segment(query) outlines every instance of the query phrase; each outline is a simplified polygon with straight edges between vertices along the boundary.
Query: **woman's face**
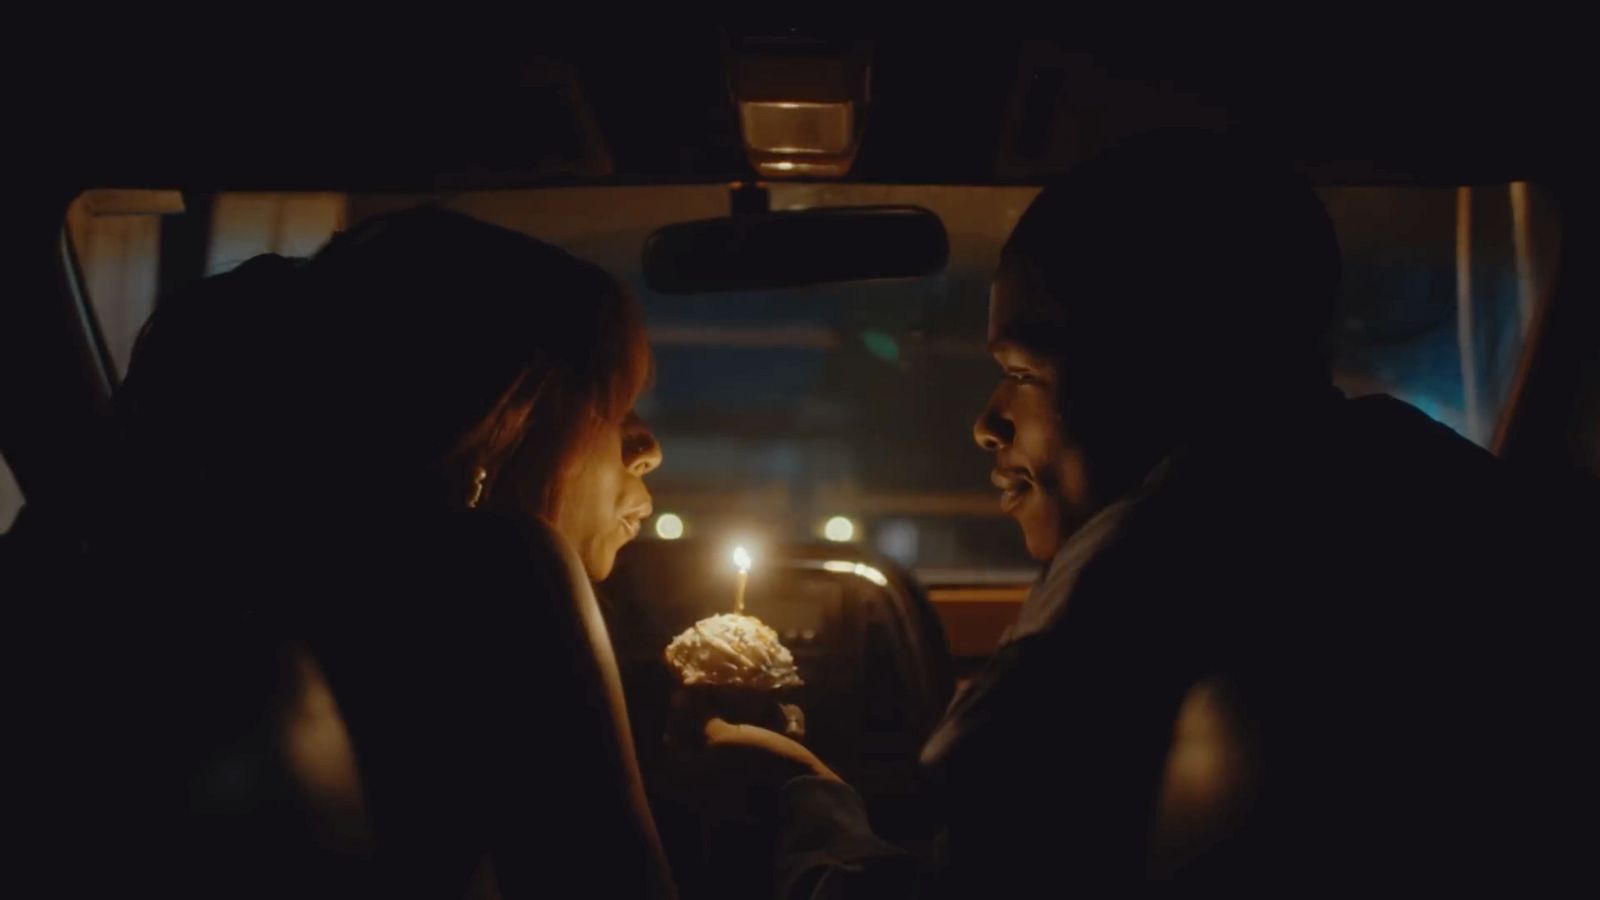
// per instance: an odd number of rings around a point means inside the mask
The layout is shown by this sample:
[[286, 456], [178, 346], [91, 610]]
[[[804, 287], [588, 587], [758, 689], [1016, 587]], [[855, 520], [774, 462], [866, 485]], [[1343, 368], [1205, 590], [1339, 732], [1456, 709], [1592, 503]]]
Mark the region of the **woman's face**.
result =
[[643, 521], [652, 514], [651, 497], [642, 478], [662, 464], [662, 452], [649, 428], [633, 413], [620, 423], [602, 422], [585, 448], [580, 449], [561, 487], [559, 508], [553, 526], [577, 552], [591, 581], [601, 581], [611, 573], [618, 550], [638, 534]]

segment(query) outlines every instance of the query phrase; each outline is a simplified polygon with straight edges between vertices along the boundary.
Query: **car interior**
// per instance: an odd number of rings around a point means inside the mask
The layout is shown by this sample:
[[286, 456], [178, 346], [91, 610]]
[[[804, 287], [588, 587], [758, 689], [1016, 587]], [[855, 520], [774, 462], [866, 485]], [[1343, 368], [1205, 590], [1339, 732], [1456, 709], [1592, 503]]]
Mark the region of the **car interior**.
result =
[[[88, 737], [65, 701], [117, 676], [89, 654], [99, 604], [144, 604], [148, 597], [84, 597], [80, 572], [99, 473], [113, 451], [110, 406], [142, 326], [165, 294], [264, 252], [303, 257], [366, 217], [427, 202], [541, 238], [614, 273], [643, 304], [657, 372], [638, 409], [659, 437], [666, 463], [650, 480], [655, 512], [594, 595], [598, 620], [574, 626], [610, 648], [587, 687], [625, 718], [626, 750], [680, 896], [729, 896], [759, 846], [734, 853], [696, 817], [669, 735], [675, 683], [661, 648], [700, 618], [732, 609], [735, 584], [796, 657], [807, 743], [862, 792], [882, 836], [908, 846], [933, 839], [913, 779], [917, 754], [956, 690], [993, 652], [1040, 571], [996, 506], [971, 429], [994, 378], [984, 336], [988, 284], [1006, 237], [1042, 185], [1103, 149], [1156, 127], [1194, 127], [1246, 133], [1292, 158], [1328, 206], [1346, 262], [1332, 344], [1335, 384], [1348, 395], [1392, 394], [1564, 495], [1594, 498], [1600, 481], [1600, 320], [1593, 259], [1595, 158], [1581, 122], [1589, 66], [1574, 53], [1494, 52], [1470, 42], [1366, 48], [1199, 42], [1113, 50], [1040, 37], [845, 35], [792, 28], [548, 37], [509, 52], [463, 45], [426, 55], [381, 48], [228, 48], [169, 53], [109, 40], [52, 75], [54, 101], [29, 106], [30, 159], [8, 207], [12, 288], [0, 305], [4, 463], [0, 471], [0, 593], [13, 611], [18, 658], [48, 758], [91, 766], [93, 748], [50, 749]], [[319, 877], [352, 885], [373, 857], [362, 769], [319, 661], [303, 649], [280, 661], [292, 691], [271, 701]], [[1151, 868], [1173, 870], [1207, 846], [1206, 794], [1228, 767], [1206, 696], [1192, 695], [1177, 723]], [[69, 818], [71, 780], [40, 790], [44, 821]], [[216, 708], [263, 701], [210, 685]], [[482, 872], [473, 891], [495, 897], [495, 874]], [[729, 554], [747, 549], [748, 587]], [[212, 849], [217, 878], [226, 878], [226, 850]], [[229, 806], [219, 798], [203, 814], [225, 821]]]

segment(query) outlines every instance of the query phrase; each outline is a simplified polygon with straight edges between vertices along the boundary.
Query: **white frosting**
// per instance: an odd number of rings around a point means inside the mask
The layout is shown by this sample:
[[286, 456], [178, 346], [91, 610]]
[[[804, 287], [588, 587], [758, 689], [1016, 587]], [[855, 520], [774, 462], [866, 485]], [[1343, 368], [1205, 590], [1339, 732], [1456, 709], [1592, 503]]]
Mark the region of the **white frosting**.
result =
[[719, 614], [699, 621], [672, 640], [665, 650], [665, 657], [684, 685], [734, 686], [769, 690], [802, 685], [792, 654], [783, 646], [774, 630], [754, 617], [738, 614]]

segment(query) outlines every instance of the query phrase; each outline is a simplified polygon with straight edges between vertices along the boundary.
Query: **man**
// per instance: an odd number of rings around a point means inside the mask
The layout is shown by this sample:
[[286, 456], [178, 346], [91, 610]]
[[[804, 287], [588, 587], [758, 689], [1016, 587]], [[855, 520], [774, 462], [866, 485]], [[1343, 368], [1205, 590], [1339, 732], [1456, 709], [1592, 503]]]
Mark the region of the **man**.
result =
[[1526, 607], [1540, 592], [1513, 492], [1491, 456], [1392, 398], [1347, 400], [1332, 388], [1322, 339], [1336, 296], [1341, 256], [1329, 219], [1310, 187], [1210, 134], [1166, 133], [1139, 138], [1078, 169], [1040, 195], [1009, 238], [991, 293], [988, 340], [1002, 378], [974, 427], [975, 441], [995, 457], [993, 479], [1032, 556], [1048, 565], [993, 659], [956, 698], [921, 759], [946, 820], [941, 852], [912, 888], [909, 859], [871, 836], [859, 798], [813, 758], [749, 729], [713, 721], [707, 735], [714, 748], [764, 748], [812, 770], [787, 784], [781, 871], [791, 893], [904, 890], [955, 896], [1057, 895], [1074, 887], [1128, 887], [1147, 877], [1151, 835], [1176, 717], [1185, 697], [1206, 686], [1232, 724], [1224, 751], [1232, 773], [1205, 811], [1204, 847], [1176, 877], [1187, 882], [1281, 888], [1403, 880], [1426, 884], [1538, 875], [1545, 809], [1512, 781], [1553, 716], [1535, 714], [1526, 683], [1553, 687], [1564, 674], [1543, 669]]

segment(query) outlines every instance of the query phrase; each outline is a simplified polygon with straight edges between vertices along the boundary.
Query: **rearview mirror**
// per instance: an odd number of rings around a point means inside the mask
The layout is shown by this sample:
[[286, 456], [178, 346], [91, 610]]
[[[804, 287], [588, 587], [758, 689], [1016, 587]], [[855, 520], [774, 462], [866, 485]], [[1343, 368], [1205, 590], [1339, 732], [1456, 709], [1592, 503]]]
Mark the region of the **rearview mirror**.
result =
[[942, 271], [949, 260], [949, 241], [943, 224], [936, 214], [917, 206], [827, 208], [747, 214], [675, 224], [658, 230], [645, 242], [642, 271], [649, 289], [659, 293], [691, 293], [782, 288], [832, 282], [927, 276]]

